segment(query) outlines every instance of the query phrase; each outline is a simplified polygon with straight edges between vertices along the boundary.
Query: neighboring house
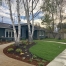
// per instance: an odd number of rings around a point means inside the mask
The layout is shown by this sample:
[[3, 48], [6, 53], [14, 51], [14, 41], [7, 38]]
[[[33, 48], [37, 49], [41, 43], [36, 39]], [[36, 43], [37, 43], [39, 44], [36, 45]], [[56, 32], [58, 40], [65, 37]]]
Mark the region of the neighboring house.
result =
[[[14, 34], [13, 29], [11, 24], [3, 23], [0, 22], [0, 39], [5, 40], [11, 40], [9, 41], [14, 40]], [[34, 29], [35, 27], [33, 38], [36, 39], [41, 39], [45, 38], [45, 33], [44, 29], [43, 29], [39, 27], [35, 26]], [[28, 26], [26, 22], [25, 24], [21, 24], [21, 39], [28, 39]], [[15, 25], [16, 29], [17, 34], [18, 32], [18, 25]]]

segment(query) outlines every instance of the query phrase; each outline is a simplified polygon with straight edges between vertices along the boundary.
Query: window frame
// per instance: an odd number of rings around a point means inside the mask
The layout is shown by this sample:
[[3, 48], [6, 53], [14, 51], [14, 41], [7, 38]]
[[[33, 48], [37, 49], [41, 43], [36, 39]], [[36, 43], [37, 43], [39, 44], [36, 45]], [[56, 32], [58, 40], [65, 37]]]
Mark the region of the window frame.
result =
[[[13, 30], [7, 29], [5, 29], [5, 38], [13, 38], [14, 36], [12, 34]], [[8, 31], [8, 37], [7, 37], [6, 33], [7, 34]], [[9, 34], [10, 32], [10, 36]]]
[[44, 31], [40, 30], [39, 32], [39, 36], [44, 36]]

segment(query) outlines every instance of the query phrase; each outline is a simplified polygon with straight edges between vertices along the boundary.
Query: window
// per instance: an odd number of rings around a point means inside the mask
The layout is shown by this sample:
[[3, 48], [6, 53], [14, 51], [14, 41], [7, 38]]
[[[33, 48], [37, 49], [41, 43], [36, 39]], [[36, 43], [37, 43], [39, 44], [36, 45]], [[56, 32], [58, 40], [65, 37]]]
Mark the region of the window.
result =
[[39, 31], [39, 36], [44, 36], [44, 31]]
[[2, 6], [2, 0], [0, 0], [0, 6]]
[[9, 37], [11, 37], [11, 31], [9, 31]]
[[41, 31], [41, 35], [44, 36], [44, 31]]
[[14, 32], [12, 32], [12, 37], [14, 37]]
[[8, 31], [6, 31], [6, 37], [8, 37]]
[[14, 33], [13, 30], [10, 30], [6, 29], [5, 32], [5, 37], [10, 37], [8, 38], [13, 37], [14, 37]]
[[39, 31], [39, 36], [41, 36], [41, 31]]

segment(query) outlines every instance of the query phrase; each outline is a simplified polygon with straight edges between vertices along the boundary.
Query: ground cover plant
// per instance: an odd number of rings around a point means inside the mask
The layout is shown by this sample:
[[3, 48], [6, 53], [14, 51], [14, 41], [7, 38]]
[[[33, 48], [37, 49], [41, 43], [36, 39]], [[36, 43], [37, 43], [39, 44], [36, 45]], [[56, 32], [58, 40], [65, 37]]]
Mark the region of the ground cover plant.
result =
[[35, 45], [34, 41], [33, 43], [29, 43], [28, 45], [28, 42], [23, 41], [22, 44], [19, 45], [19, 47], [14, 45], [14, 44], [9, 46], [5, 48], [4, 48], [3, 52], [9, 57], [19, 60], [24, 61], [22, 62], [26, 62], [37, 66], [46, 66], [49, 62], [40, 58], [33, 54], [32, 55], [30, 51], [29, 53], [29, 48]]
[[66, 45], [61, 44], [52, 42], [47, 42], [43, 40], [39, 40], [35, 41], [36, 43], [36, 45], [32, 46], [34, 47], [31, 47], [29, 51], [33, 54], [43, 59], [50, 61], [52, 60], [63, 51], [66, 47]]

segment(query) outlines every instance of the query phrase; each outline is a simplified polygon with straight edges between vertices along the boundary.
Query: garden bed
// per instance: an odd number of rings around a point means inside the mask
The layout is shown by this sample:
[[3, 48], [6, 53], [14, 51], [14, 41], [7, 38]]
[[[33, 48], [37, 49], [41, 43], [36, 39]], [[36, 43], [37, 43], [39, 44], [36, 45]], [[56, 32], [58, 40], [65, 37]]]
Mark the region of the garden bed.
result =
[[4, 41], [0, 41], [0, 45], [9, 43], [11, 42]]
[[[49, 62], [45, 60], [43, 60], [43, 59], [38, 57], [34, 55], [29, 52], [29, 48], [33, 46], [34, 45], [36, 44], [34, 43], [28, 45], [22, 44], [18, 47], [15, 47], [15, 45], [11, 45], [5, 48], [4, 48], [3, 52], [9, 57], [19, 60], [25, 62], [38, 66], [43, 65], [41, 66], [46, 66]], [[19, 48], [23, 51], [20, 53], [15, 52], [16, 48], [17, 50]], [[15, 51], [8, 52], [8, 50], [9, 48], [13, 48], [14, 50]]]

